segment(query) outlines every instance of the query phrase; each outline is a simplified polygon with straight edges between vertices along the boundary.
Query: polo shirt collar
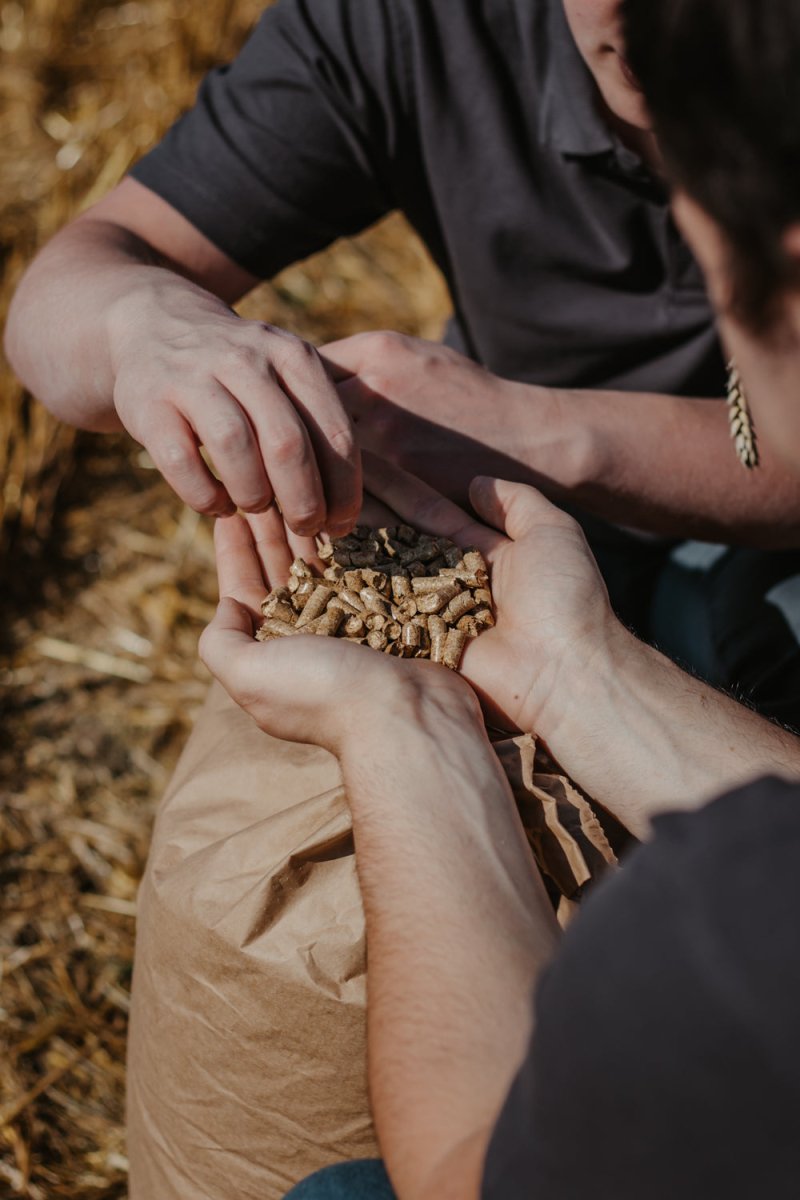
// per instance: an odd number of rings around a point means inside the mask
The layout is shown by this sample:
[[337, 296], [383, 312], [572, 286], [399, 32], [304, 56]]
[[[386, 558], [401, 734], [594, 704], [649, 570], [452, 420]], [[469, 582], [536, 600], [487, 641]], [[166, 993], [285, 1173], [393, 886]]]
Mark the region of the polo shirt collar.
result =
[[604, 121], [599, 110], [597, 86], [577, 47], [566, 19], [562, 0], [541, 0], [545, 27], [543, 33], [546, 50], [540, 57], [544, 67], [540, 97], [539, 134], [542, 144], [551, 146], [566, 155], [591, 156], [614, 152], [616, 140], [613, 133]]

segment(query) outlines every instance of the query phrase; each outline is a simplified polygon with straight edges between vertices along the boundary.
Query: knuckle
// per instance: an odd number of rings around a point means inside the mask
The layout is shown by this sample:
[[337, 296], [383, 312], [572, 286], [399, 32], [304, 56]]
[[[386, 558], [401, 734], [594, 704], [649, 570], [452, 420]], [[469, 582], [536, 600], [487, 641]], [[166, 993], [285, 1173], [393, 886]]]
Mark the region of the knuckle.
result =
[[220, 502], [218, 497], [212, 490], [199, 489], [192, 491], [184, 490], [182, 494], [185, 501], [196, 511], [204, 515], [212, 516], [217, 514], [220, 508]]
[[335, 430], [327, 434], [327, 440], [329, 445], [336, 455], [342, 459], [348, 460], [354, 457], [356, 446], [354, 431], [349, 425]]
[[231, 415], [216, 420], [209, 431], [209, 440], [211, 448], [226, 454], [238, 454], [247, 450], [251, 444], [251, 435], [249, 425], [243, 417]]
[[263, 350], [247, 342], [238, 342], [227, 349], [227, 364], [230, 369], [236, 371], [246, 370], [250, 371], [259, 369], [262, 365], [264, 360]]
[[288, 431], [274, 437], [271, 443], [271, 456], [277, 465], [283, 467], [304, 465], [308, 459], [308, 452], [305, 440], [299, 431]]
[[265, 511], [269, 506], [272, 499], [272, 495], [270, 491], [265, 488], [256, 492], [245, 493], [238, 497], [238, 505], [242, 510], [252, 513], [259, 513]]
[[387, 329], [366, 335], [370, 338], [371, 345], [371, 349], [375, 354], [388, 357], [393, 355], [403, 348], [405, 340], [402, 334]]
[[196, 449], [186, 442], [177, 440], [169, 440], [162, 445], [154, 457], [164, 472], [182, 477], [190, 474], [196, 467]]
[[316, 533], [325, 517], [325, 509], [319, 504], [312, 508], [306, 503], [294, 506], [287, 515], [292, 526], [296, 532], [309, 533]]

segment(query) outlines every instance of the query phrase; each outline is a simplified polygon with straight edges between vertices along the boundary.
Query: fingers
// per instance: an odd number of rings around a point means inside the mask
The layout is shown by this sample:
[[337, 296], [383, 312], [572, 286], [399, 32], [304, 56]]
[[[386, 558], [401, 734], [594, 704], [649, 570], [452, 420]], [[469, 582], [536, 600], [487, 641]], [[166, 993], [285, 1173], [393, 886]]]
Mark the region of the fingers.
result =
[[[304, 348], [314, 356], [303, 359], [296, 353], [285, 363], [280, 365], [279, 382], [302, 419], [310, 437], [322, 479], [326, 508], [325, 529], [335, 537], [350, 531], [355, 523], [361, 503], [362, 483], [361, 457], [350, 418], [346, 412], [336, 389], [317, 354], [310, 346]], [[318, 532], [319, 528], [311, 530], [291, 526], [298, 533]]]
[[[220, 519], [215, 523], [214, 538], [220, 598], [231, 597], [247, 608], [251, 618], [255, 618], [268, 589], [249, 524], [243, 517], [238, 515], [225, 519]], [[251, 638], [253, 632], [251, 620], [250, 631]]]
[[517, 540], [533, 530], [543, 526], [564, 525], [573, 523], [571, 518], [531, 486], [488, 477], [475, 477], [470, 486], [470, 500], [477, 513], [489, 524], [503, 531], [513, 540]]
[[365, 491], [361, 510], [357, 523], [374, 528], [387, 527], [396, 525], [400, 523], [398, 515], [391, 509]]
[[228, 377], [223, 381], [247, 412], [255, 432], [261, 457], [274, 494], [278, 498], [287, 524], [301, 534], [313, 534], [325, 526], [326, 510], [322, 481], [309, 434], [299, 414], [274, 377], [268, 379], [255, 371], [240, 369], [235, 379]]
[[[247, 414], [234, 396], [221, 384], [212, 382], [204, 396], [192, 395], [192, 410], [196, 415], [193, 422], [196, 433], [212, 459], [216, 472], [225, 485], [228, 495], [237, 507], [253, 512], [264, 511], [272, 501], [273, 493], [265, 468], [257, 438]], [[183, 416], [190, 417], [190, 413], [185, 411]]]
[[304, 342], [276, 331], [271, 332], [268, 355], [244, 354], [236, 362], [228, 361], [218, 378], [246, 410], [256, 436], [268, 477], [290, 529], [301, 535], [310, 535], [328, 527], [336, 533], [348, 531], [355, 522], [361, 499], [360, 456], [349, 417], [345, 412], [334, 385], [314, 348]]
[[363, 456], [365, 488], [413, 527], [449, 538], [460, 546], [474, 546], [490, 556], [505, 540], [498, 534], [475, 521], [464, 511], [414, 476], [365, 451]]
[[201, 636], [199, 646], [200, 657], [211, 672], [232, 695], [236, 692], [235, 683], [244, 663], [248, 662], [252, 654], [253, 642], [252, 621], [248, 609], [231, 597], [222, 597], [214, 617]]
[[274, 505], [264, 514], [249, 514], [246, 519], [248, 524], [254, 550], [259, 562], [264, 581], [264, 590], [284, 585], [288, 578], [290, 566], [297, 554], [290, 543], [290, 535], [278, 507]]
[[156, 466], [172, 488], [185, 503], [197, 511], [208, 515], [227, 516], [235, 512], [235, 507], [223, 483], [216, 479], [203, 460], [199, 451], [197, 439], [187, 421], [173, 407], [165, 406], [159, 414], [158, 428], [152, 437], [148, 435], [141, 438]]

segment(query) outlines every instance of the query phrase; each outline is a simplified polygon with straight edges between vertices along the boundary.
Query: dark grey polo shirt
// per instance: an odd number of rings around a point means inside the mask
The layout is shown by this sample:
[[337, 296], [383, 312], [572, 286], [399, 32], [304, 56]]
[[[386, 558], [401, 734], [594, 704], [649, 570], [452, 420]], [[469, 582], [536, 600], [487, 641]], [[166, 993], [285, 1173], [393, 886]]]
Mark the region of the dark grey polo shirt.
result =
[[134, 169], [134, 176], [161, 195], [242, 266], [263, 277], [400, 207], [419, 231], [450, 285], [456, 314], [447, 340], [502, 376], [557, 386], [602, 387], [720, 396], [723, 389], [723, 366], [700, 273], [671, 220], [665, 190], [620, 143], [601, 118], [596, 87], [572, 40], [559, 0], [280, 0], [266, 14], [234, 63], [207, 76], [194, 107]]

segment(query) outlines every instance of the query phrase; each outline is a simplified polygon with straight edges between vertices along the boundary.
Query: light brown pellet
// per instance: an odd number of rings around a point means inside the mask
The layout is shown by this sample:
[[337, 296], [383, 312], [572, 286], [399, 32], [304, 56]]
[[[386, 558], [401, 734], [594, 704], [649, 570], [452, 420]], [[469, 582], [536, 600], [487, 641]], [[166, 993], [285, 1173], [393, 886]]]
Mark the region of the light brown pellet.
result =
[[402, 642], [405, 656], [412, 657], [414, 652], [419, 648], [421, 640], [419, 627], [409, 622], [403, 626], [402, 633]]
[[412, 582], [406, 575], [393, 575], [391, 579], [391, 590], [395, 603], [400, 603], [411, 594], [412, 588]]
[[450, 604], [461, 592], [459, 585], [455, 583], [445, 584], [442, 588], [419, 597], [417, 604], [418, 611], [429, 614], [439, 612]]
[[367, 586], [361, 589], [360, 596], [366, 608], [371, 611], [386, 614], [390, 611], [384, 598], [376, 589]]
[[344, 612], [341, 608], [330, 606], [319, 618], [315, 632], [317, 636], [334, 636], [337, 632], [345, 616]]
[[448, 630], [444, 646], [442, 661], [444, 665], [455, 671], [458, 667], [466, 640], [466, 635], [463, 631], [456, 628], [452, 628]]
[[257, 639], [263, 641], [275, 637], [287, 637], [295, 635], [299, 632], [296, 626], [280, 620], [271, 616], [265, 620], [260, 627], [256, 635]]
[[458, 620], [472, 609], [476, 607], [476, 602], [470, 591], [463, 591], [452, 599], [442, 614], [442, 619], [449, 625], [455, 624]]
[[428, 621], [428, 632], [430, 637], [431, 651], [431, 661], [440, 663], [443, 661], [445, 645], [448, 629], [444, 621], [439, 616], [431, 615]]
[[329, 601], [334, 594], [334, 589], [319, 583], [307, 601], [297, 621], [297, 628], [302, 628], [310, 621], [321, 615], [325, 610]]
[[291, 592], [289, 588], [285, 587], [280, 587], [272, 591], [261, 604], [261, 612], [266, 617], [273, 615], [275, 608], [280, 604], [285, 604], [291, 601]]
[[261, 605], [264, 619], [257, 635], [260, 640], [302, 634], [343, 637], [395, 656], [428, 658], [456, 669], [467, 637], [474, 637], [494, 625], [493, 604], [484, 557], [474, 548], [463, 552], [447, 539], [415, 531], [405, 524], [376, 530], [358, 525], [351, 534], [330, 544], [317, 540], [317, 550], [324, 565], [321, 580], [300, 557], [292, 563], [286, 587], [273, 589]]
[[290, 575], [297, 577], [298, 579], [307, 578], [312, 578], [312, 574], [311, 570], [302, 558], [295, 559], [290, 568]]

